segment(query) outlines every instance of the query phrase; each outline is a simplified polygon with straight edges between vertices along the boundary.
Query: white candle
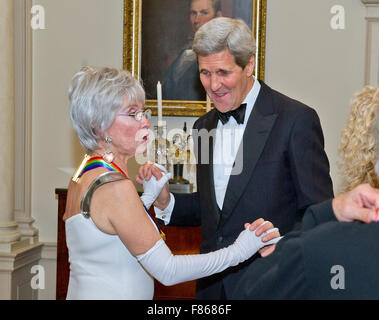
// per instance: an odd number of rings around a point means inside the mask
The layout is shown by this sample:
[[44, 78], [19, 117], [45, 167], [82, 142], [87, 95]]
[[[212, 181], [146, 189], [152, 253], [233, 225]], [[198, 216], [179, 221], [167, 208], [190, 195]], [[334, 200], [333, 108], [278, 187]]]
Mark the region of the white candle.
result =
[[158, 109], [158, 126], [161, 126], [162, 124], [162, 89], [161, 84], [158, 80], [157, 87], [157, 91]]
[[207, 94], [206, 108], [206, 112], [209, 112], [211, 109], [211, 102], [209, 97]]

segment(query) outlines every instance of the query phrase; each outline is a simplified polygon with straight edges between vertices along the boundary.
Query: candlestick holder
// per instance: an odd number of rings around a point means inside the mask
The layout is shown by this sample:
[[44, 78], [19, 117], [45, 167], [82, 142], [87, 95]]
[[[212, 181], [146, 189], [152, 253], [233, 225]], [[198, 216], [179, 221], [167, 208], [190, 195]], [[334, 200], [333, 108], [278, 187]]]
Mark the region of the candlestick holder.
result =
[[154, 126], [154, 135], [155, 133], [154, 142], [154, 151], [153, 153], [155, 156], [154, 162], [159, 164], [162, 165], [167, 168], [167, 151], [169, 147], [169, 142], [166, 137], [167, 137], [167, 132], [166, 127], [165, 125], [162, 125], [158, 126]]
[[182, 134], [178, 133], [173, 136], [171, 146], [168, 150], [167, 155], [168, 163], [173, 166], [173, 179], [169, 180], [170, 191], [177, 193], [191, 193], [193, 189], [192, 184], [187, 180], [183, 178], [183, 172], [184, 164], [188, 164], [189, 160], [190, 153], [188, 149], [188, 141], [190, 136], [186, 134], [186, 123]]

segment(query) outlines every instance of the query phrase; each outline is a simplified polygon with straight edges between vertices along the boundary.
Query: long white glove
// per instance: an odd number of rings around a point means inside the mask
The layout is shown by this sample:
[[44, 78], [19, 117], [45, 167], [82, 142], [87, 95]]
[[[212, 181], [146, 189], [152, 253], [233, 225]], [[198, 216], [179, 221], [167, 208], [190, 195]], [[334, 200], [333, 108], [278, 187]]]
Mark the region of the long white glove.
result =
[[143, 180], [143, 187], [144, 191], [140, 198], [141, 200], [144, 204], [148, 210], [159, 195], [162, 190], [162, 189], [171, 177], [171, 173], [168, 173], [166, 169], [162, 166], [157, 164], [153, 164], [163, 171], [162, 174], [163, 176], [158, 180], [156, 180], [155, 176], [152, 175], [151, 179], [149, 181]]
[[243, 230], [233, 244], [225, 248], [205, 254], [181, 255], [173, 255], [163, 240], [161, 239], [150, 249], [145, 253], [136, 257], [142, 265], [152, 276], [163, 284], [167, 286], [208, 276], [222, 271], [231, 266], [234, 266], [246, 260], [256, 253], [261, 248], [267, 245], [276, 243], [282, 238], [279, 237], [266, 242], [262, 242], [261, 238], [266, 234], [277, 230], [277, 228], [272, 228], [259, 237], [255, 235], [255, 231], [251, 231], [247, 229]]

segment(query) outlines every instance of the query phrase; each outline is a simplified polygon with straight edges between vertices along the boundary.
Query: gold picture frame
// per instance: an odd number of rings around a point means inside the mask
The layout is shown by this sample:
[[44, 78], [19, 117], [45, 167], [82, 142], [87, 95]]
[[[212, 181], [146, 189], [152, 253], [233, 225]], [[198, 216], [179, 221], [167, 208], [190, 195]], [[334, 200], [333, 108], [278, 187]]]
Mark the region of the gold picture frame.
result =
[[[123, 37], [123, 68], [130, 71], [133, 75], [140, 79], [141, 77], [141, 51], [142, 10], [142, 0], [124, 0], [124, 14]], [[252, 24], [251, 28], [255, 36], [257, 44], [256, 71], [257, 78], [264, 81], [265, 57], [266, 27], [266, 14], [267, 0], [244, 0], [252, 4]], [[206, 101], [165, 100], [162, 103], [163, 108], [162, 112], [164, 116], [193, 116], [198, 117], [206, 113]], [[157, 115], [157, 100], [146, 99], [146, 108], [152, 109], [152, 115]]]

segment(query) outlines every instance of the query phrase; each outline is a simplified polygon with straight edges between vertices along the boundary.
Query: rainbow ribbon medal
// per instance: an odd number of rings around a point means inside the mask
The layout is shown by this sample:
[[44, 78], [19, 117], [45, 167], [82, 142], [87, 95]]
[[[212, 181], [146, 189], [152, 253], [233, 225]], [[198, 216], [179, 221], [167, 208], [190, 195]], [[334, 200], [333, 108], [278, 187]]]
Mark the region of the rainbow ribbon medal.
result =
[[[112, 163], [108, 163], [101, 157], [91, 157], [87, 155], [85, 155], [83, 160], [82, 162], [74, 174], [72, 178], [73, 182], [78, 182], [79, 178], [86, 172], [99, 167], [103, 167], [110, 171], [116, 171], [121, 172], [126, 178], [127, 176], [116, 164]], [[156, 225], [159, 232], [164, 241], [166, 241], [166, 237], [164, 233], [151, 215], [150, 213], [144, 205], [144, 208], [147, 213], [151, 218], [155, 225]]]
[[93, 169], [100, 167], [103, 167], [110, 171], [116, 171], [121, 172], [126, 178], [127, 176], [116, 164], [112, 163], [108, 163], [104, 161], [102, 157], [92, 157], [92, 158], [88, 155], [86, 154], [80, 165], [75, 172], [72, 178], [73, 182], [78, 182], [79, 178], [86, 172]]
[[94, 157], [87, 160], [81, 172], [78, 176], [79, 179], [85, 172], [86, 172], [96, 168], [103, 167], [110, 171], [116, 171], [121, 172], [126, 178], [127, 176], [116, 164], [112, 163], [108, 163], [104, 161], [102, 157]]

